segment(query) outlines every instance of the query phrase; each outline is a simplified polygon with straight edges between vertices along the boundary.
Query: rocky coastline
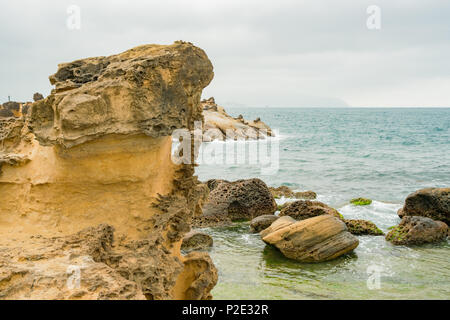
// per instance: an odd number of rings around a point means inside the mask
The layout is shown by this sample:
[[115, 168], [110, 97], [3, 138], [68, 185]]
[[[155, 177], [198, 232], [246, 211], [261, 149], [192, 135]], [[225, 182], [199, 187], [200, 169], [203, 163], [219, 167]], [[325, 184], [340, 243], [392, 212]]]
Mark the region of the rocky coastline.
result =
[[[272, 129], [259, 118], [249, 121], [240, 116], [233, 118], [212, 98], [201, 100], [201, 92], [213, 79], [213, 67], [204, 51], [187, 42], [178, 41], [171, 45], [143, 45], [113, 56], [89, 58], [61, 64], [49, 79], [54, 88], [48, 97], [35, 93], [31, 103], [7, 102], [0, 106], [0, 220], [0, 299], [213, 299], [211, 292], [219, 280], [218, 271], [208, 252], [214, 247], [214, 240], [205, 229], [242, 223], [266, 245], [279, 251], [285, 258], [298, 263], [323, 263], [351, 254], [359, 246], [361, 236], [382, 236], [392, 245], [413, 246], [438, 243], [448, 238], [450, 218], [450, 188], [431, 188], [419, 190], [409, 195], [398, 212], [401, 222], [385, 234], [371, 220], [348, 219], [336, 209], [317, 199], [317, 194], [310, 190], [292, 190], [286, 186], [269, 186], [259, 178], [228, 181], [219, 178], [202, 182], [194, 175], [195, 154], [188, 165], [172, 163], [172, 133], [177, 129], [195, 130], [195, 122], [202, 122], [203, 142], [218, 140], [263, 139], [274, 136]], [[364, 197], [348, 200], [354, 206], [369, 206], [373, 201]], [[289, 199], [277, 206], [277, 199]]]

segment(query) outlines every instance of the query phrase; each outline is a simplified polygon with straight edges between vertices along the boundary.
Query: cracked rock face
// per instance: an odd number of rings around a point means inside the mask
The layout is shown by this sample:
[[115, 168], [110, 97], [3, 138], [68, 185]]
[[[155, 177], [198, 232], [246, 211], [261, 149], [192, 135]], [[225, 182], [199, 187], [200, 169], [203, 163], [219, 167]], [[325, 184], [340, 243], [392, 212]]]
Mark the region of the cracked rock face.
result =
[[[192, 130], [195, 121], [202, 120], [200, 101], [201, 91], [213, 78], [212, 64], [203, 51], [189, 43], [176, 42], [171, 45], [144, 45], [114, 56], [90, 58], [62, 64], [50, 79], [55, 88], [49, 96], [34, 103], [19, 118], [0, 117], [0, 198], [0, 298], [8, 299], [209, 299], [211, 290], [217, 282], [216, 269], [206, 253], [182, 257], [180, 247], [184, 234], [189, 231], [192, 217], [204, 200], [206, 187], [193, 176], [194, 168], [191, 164], [175, 164], [171, 161], [172, 141], [171, 134], [175, 129], [184, 128]], [[80, 280], [77, 286], [68, 286], [67, 281], [77, 269], [80, 273]]]

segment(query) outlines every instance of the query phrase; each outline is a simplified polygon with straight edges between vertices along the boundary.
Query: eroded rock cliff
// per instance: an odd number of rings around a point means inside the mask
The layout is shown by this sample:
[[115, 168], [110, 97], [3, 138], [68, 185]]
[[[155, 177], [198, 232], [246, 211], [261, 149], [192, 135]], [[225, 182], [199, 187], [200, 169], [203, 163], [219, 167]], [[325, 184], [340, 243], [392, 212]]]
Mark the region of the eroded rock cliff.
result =
[[175, 129], [184, 128], [192, 131], [195, 121], [202, 121], [201, 91], [213, 78], [213, 67], [203, 50], [183, 41], [169, 45], [144, 45], [113, 56], [89, 58], [59, 65], [58, 71], [49, 78], [55, 88], [49, 96], [34, 103], [26, 114], [18, 118], [2, 117], [0, 124], [0, 166], [0, 298], [79, 299], [125, 298], [130, 299], [208, 299], [217, 279], [217, 272], [207, 253], [195, 253], [183, 257], [180, 252], [181, 240], [190, 227], [192, 216], [197, 211], [205, 189], [194, 176], [193, 164], [176, 165], [171, 160], [171, 134]]

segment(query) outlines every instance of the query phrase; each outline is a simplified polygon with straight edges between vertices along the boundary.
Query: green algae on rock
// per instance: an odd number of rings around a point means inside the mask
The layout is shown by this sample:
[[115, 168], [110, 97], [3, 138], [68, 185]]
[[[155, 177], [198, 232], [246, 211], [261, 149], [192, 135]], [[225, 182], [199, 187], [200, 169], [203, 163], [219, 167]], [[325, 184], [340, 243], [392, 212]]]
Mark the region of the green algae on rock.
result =
[[373, 202], [372, 201], [371, 199], [363, 198], [359, 197], [361, 198], [355, 198], [351, 200], [350, 199], [350, 204], [351, 203], [355, 205], [369, 205]]
[[384, 235], [383, 231], [380, 230], [373, 222], [365, 220], [355, 219], [344, 219], [344, 221], [347, 227], [349, 232], [355, 235], [372, 235], [376, 236], [380, 235]]

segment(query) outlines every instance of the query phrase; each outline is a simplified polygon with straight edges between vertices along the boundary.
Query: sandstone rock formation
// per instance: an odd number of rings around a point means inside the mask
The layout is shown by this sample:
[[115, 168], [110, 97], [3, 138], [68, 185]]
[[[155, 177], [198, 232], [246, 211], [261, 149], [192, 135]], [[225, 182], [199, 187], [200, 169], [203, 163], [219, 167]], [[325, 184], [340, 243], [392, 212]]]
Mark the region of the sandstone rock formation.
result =
[[209, 248], [213, 246], [213, 239], [210, 235], [193, 230], [185, 234], [185, 235], [182, 241], [181, 249], [185, 251], [202, 250], [208, 249]]
[[352, 234], [357, 235], [372, 235], [376, 236], [380, 235], [384, 235], [384, 234], [373, 222], [365, 220], [355, 219], [345, 219], [343, 220], [347, 227], [349, 232]]
[[[137, 299], [197, 299], [210, 298], [210, 291], [217, 281], [217, 271], [206, 253], [182, 256], [180, 250], [182, 238], [189, 231], [192, 217], [199, 207], [206, 188], [193, 176], [194, 164], [174, 164], [171, 160], [171, 133], [178, 128], [194, 129], [194, 121], [202, 121], [201, 91], [213, 78], [213, 66], [203, 51], [189, 43], [176, 42], [171, 45], [144, 45], [113, 56], [90, 58], [62, 64], [50, 79], [55, 88], [49, 96], [34, 103], [26, 115], [16, 118], [2, 118], [0, 124], [0, 161], [2, 171], [0, 176], [0, 295], [2, 299], [18, 298], [61, 299], [79, 298], [84, 299], [124, 298]], [[69, 270], [81, 270], [81, 280], [75, 291], [66, 285]]]
[[309, 199], [309, 200], [314, 199], [318, 196], [317, 195], [316, 193], [312, 191], [306, 191], [296, 192], [292, 191], [289, 187], [285, 186], [281, 186], [276, 188], [273, 187], [269, 187], [270, 190], [272, 194], [275, 198], [279, 198], [283, 197], [288, 198], [305, 199]]
[[301, 220], [326, 214], [334, 216], [342, 220], [342, 217], [336, 209], [332, 208], [321, 202], [317, 201], [302, 200], [298, 200], [290, 203], [281, 209], [279, 216], [289, 216], [297, 220]]
[[450, 188], [425, 188], [417, 191], [411, 194], [405, 199], [405, 203], [403, 208], [399, 209], [398, 214], [400, 217], [407, 216], [421, 216], [445, 222], [448, 226], [450, 223]]
[[263, 241], [276, 247], [287, 257], [293, 259], [303, 262], [319, 262], [331, 260], [351, 251], [357, 247], [359, 243], [358, 239], [347, 231], [346, 224], [337, 218], [330, 215], [323, 215], [299, 221], [288, 216], [284, 216], [273, 222], [271, 226], [260, 233]]
[[279, 218], [278, 216], [272, 215], [263, 215], [255, 218], [251, 220], [250, 225], [250, 232], [255, 233], [261, 232], [263, 230], [269, 227], [273, 222]]
[[203, 207], [203, 214], [195, 218], [194, 223], [195, 226], [203, 226], [223, 224], [238, 220], [250, 220], [261, 215], [273, 214], [276, 210], [276, 203], [267, 186], [261, 179], [256, 179], [239, 180], [232, 182], [217, 180], [206, 183], [215, 187], [210, 192], [207, 200]]
[[399, 225], [395, 227], [386, 235], [386, 239], [396, 245], [418, 245], [420, 244], [438, 242], [444, 240], [448, 234], [448, 225], [441, 221], [435, 221], [429, 218], [417, 216], [404, 216]]
[[207, 142], [215, 140], [219, 140], [232, 139], [230, 140], [245, 139], [253, 140], [256, 139], [263, 139], [267, 136], [274, 136], [274, 134], [269, 126], [267, 125], [258, 118], [253, 121], [247, 121], [241, 115], [235, 119], [226, 113], [223, 107], [217, 105], [213, 97], [201, 101], [203, 109], [204, 122], [203, 129], [203, 141]]

